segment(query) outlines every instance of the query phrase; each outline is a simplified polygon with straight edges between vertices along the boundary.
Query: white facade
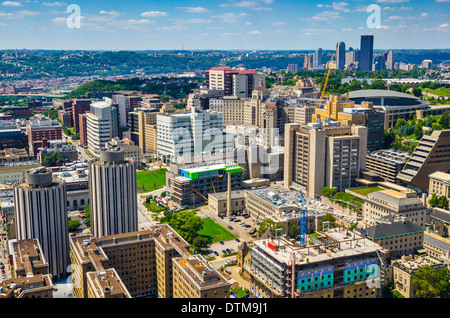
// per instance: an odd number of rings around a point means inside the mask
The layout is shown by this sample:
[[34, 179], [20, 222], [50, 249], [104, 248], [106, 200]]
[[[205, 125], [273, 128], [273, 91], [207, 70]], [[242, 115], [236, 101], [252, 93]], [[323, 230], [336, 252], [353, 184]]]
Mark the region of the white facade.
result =
[[94, 155], [97, 156], [100, 154], [100, 150], [104, 148], [106, 143], [113, 138], [112, 133], [112, 111], [111, 104], [104, 102], [97, 102], [91, 104], [90, 113], [86, 113], [87, 137], [88, 150]]
[[193, 108], [191, 113], [175, 114], [170, 115], [162, 114], [157, 114], [157, 149], [158, 155], [166, 157], [175, 162], [180, 157], [190, 157], [204, 153], [218, 152], [226, 148], [234, 148], [234, 141], [227, 139], [223, 132], [223, 114], [215, 112], [198, 112]]

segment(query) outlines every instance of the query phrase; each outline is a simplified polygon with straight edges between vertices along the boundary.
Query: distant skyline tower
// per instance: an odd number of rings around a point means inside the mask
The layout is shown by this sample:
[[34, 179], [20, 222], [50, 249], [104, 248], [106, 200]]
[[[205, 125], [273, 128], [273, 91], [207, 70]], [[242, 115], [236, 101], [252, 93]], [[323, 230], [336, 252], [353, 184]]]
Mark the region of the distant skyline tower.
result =
[[41, 245], [43, 253], [49, 265], [49, 270], [53, 277], [62, 278], [67, 276], [67, 269], [70, 264], [68, 219], [66, 206], [67, 198], [66, 183], [53, 180], [51, 170], [42, 167], [25, 172], [25, 183], [18, 185], [14, 187], [14, 204], [17, 240], [38, 239]]
[[388, 53], [386, 63], [386, 69], [391, 70], [394, 68], [395, 63], [395, 59], [393, 51], [392, 50]]
[[134, 161], [125, 159], [124, 151], [118, 147], [107, 150], [100, 151], [100, 159], [89, 162], [89, 199], [91, 219], [91, 230], [94, 237], [100, 237], [130, 232], [138, 231], [137, 191], [136, 176], [136, 165]]
[[310, 54], [305, 54], [304, 63], [304, 69], [312, 69], [313, 67], [313, 62]]
[[337, 43], [336, 48], [336, 65], [337, 69], [344, 70], [345, 68], [345, 43], [341, 41]]
[[323, 64], [322, 59], [322, 48], [317, 48], [314, 54], [313, 61], [313, 68], [316, 69], [317, 69]]
[[372, 35], [362, 35], [361, 37], [360, 56], [359, 67], [359, 71], [372, 71], [373, 53], [374, 36]]

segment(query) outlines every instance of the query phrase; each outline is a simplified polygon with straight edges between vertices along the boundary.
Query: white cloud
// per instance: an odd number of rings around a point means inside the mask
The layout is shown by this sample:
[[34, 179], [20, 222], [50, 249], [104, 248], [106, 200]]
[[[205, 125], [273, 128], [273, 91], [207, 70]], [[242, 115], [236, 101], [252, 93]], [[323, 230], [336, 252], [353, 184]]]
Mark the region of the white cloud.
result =
[[11, 1], [6, 1], [2, 2], [2, 4], [3, 6], [18, 7], [23, 5], [19, 2]]
[[149, 11], [147, 12], [143, 12], [141, 15], [141, 16], [146, 17], [164, 17], [168, 15], [167, 12], [153, 11]]
[[254, 31], [251, 31], [247, 32], [247, 34], [252, 35], [260, 35], [263, 33], [257, 30]]
[[213, 21], [210, 19], [176, 19], [171, 21], [175, 22], [173, 23], [176, 24], [197, 24], [210, 23]]
[[307, 21], [314, 22], [325, 22], [325, 21], [330, 23], [336, 20], [341, 19], [340, 14], [338, 11], [323, 11], [310, 18], [306, 19]]
[[194, 13], [204, 13], [209, 12], [211, 11], [207, 9], [202, 7], [178, 7], [176, 8], [185, 11], [183, 12]]
[[275, 26], [283, 26], [287, 25], [287, 23], [282, 21], [277, 21], [279, 22], [274, 22], [270, 25]]
[[411, 0], [377, 0], [378, 3], [401, 3], [408, 2]]
[[46, 6], [53, 6], [51, 7], [58, 6], [67, 6], [67, 3], [61, 2], [55, 1], [57, 2], [43, 2], [43, 5]]
[[230, 24], [236, 23], [239, 19], [247, 16], [247, 14], [245, 13], [223, 13], [223, 14], [215, 16], [212, 16], [212, 18], [217, 18], [221, 20], [221, 22], [228, 23], [232, 23]]
[[21, 15], [26, 16], [35, 16], [40, 15], [40, 12], [34, 11], [25, 10], [17, 12]]
[[271, 0], [242, 0], [240, 1], [232, 1], [232, 2], [219, 5], [221, 7], [226, 7], [231, 6], [244, 8], [255, 11], [266, 11], [271, 10], [273, 9], [264, 5], [268, 5], [271, 4], [275, 1]]

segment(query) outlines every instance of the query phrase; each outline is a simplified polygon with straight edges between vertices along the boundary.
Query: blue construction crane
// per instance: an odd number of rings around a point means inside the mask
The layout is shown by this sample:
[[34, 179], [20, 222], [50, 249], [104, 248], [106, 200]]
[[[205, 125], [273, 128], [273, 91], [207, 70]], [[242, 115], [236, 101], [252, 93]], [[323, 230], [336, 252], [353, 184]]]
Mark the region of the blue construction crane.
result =
[[305, 201], [302, 190], [301, 192], [300, 190], [300, 203], [301, 207], [300, 212], [300, 245], [302, 246], [306, 246], [307, 240], [307, 211], [305, 207]]

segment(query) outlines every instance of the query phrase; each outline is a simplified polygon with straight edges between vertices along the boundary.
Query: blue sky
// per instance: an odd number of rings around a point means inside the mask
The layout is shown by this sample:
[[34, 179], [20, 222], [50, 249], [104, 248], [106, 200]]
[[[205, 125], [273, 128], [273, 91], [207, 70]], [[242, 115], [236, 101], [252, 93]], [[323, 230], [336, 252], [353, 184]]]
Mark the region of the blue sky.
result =
[[[272, 0], [167, 0], [163, 1], [149, 0], [118, 1], [114, 0], [76, 0], [70, 2], [47, 0], [0, 0], [0, 49], [78, 49], [111, 50], [180, 49], [239, 49], [261, 49], [266, 50], [287, 49], [306, 50], [318, 48], [333, 49], [338, 41], [344, 41], [347, 47], [358, 48], [361, 34], [375, 34], [375, 49], [421, 49], [450, 48], [450, 0], [358, 0], [336, 1]], [[77, 4], [81, 12], [80, 28], [67, 28], [67, 20], [71, 13], [66, 11], [69, 4]], [[369, 28], [367, 21], [372, 12], [365, 10], [372, 4], [380, 8], [379, 28]]]

